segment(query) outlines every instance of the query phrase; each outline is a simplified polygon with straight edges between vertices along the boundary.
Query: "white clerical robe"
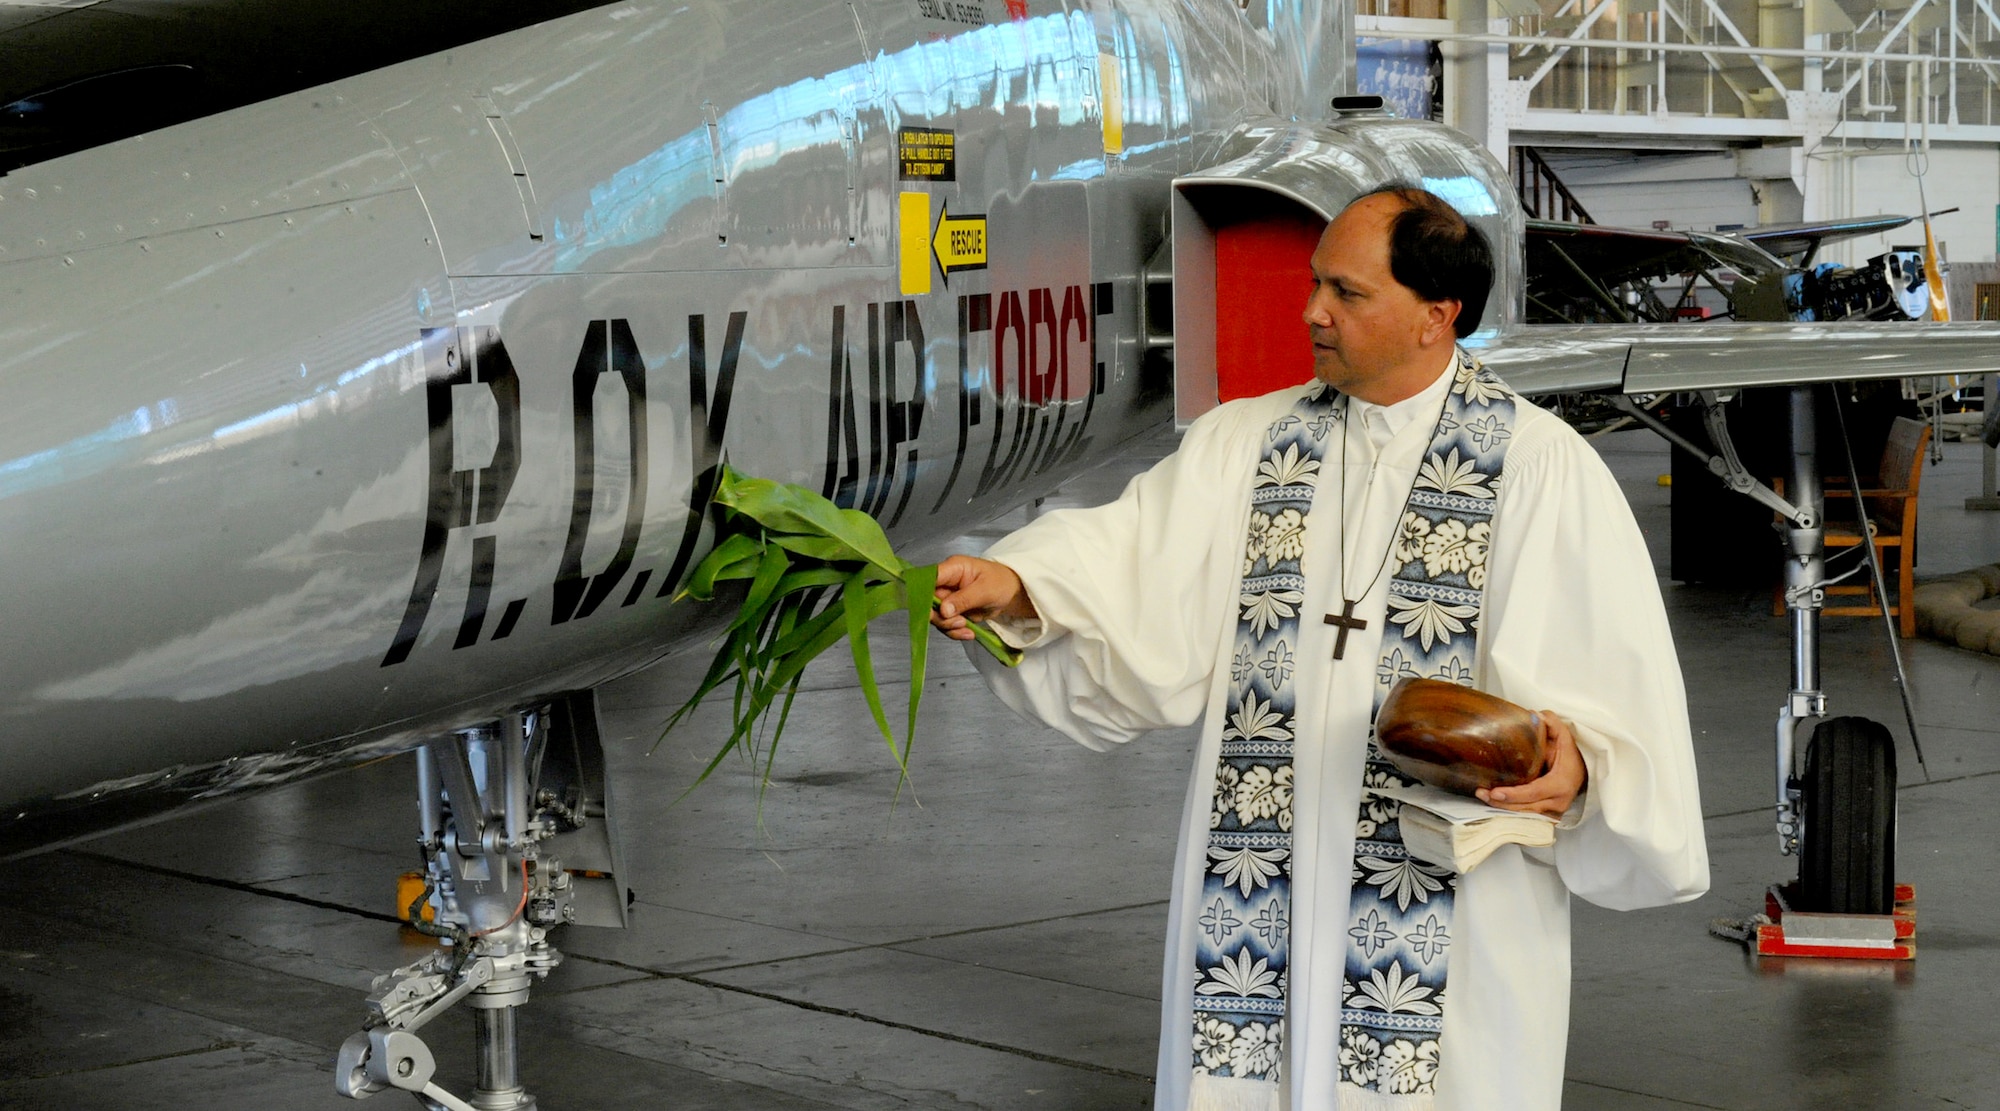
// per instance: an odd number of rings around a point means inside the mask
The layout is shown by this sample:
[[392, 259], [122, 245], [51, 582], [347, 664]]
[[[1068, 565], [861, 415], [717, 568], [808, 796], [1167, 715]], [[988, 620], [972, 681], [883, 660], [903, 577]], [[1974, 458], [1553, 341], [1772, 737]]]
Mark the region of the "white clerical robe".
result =
[[[1570, 988], [1569, 892], [1616, 910], [1686, 901], [1707, 890], [1708, 868], [1682, 680], [1649, 555], [1620, 489], [1597, 454], [1559, 418], [1522, 401], [1495, 516], [1476, 686], [1531, 709], [1552, 709], [1571, 722], [1590, 778], [1550, 851], [1507, 846], [1459, 880], [1435, 1098], [1440, 1111], [1559, 1108]], [[1131, 482], [1118, 500], [1096, 508], [1052, 512], [994, 545], [987, 555], [1018, 571], [1041, 619], [1018, 630], [1030, 649], [1016, 670], [971, 653], [997, 694], [1014, 709], [1098, 750], [1157, 728], [1205, 723], [1182, 819], [1166, 953], [1156, 1108], [1185, 1109], [1192, 1070], [1193, 949], [1253, 476], [1271, 424], [1313, 385], [1223, 405], [1194, 423], [1177, 452]], [[1337, 1054], [1361, 768], [1375, 697], [1388, 574], [1376, 574], [1433, 431], [1449, 373], [1420, 395], [1369, 417], [1358, 400], [1344, 446], [1330, 444], [1308, 521], [1300, 627], [1287, 1067], [1292, 1109], [1337, 1108]], [[1343, 660], [1333, 661], [1334, 631], [1321, 616], [1341, 612], [1342, 578], [1368, 628], [1350, 635]], [[1349, 530], [1344, 569], [1336, 520]], [[1367, 429], [1388, 441], [1377, 451]]]

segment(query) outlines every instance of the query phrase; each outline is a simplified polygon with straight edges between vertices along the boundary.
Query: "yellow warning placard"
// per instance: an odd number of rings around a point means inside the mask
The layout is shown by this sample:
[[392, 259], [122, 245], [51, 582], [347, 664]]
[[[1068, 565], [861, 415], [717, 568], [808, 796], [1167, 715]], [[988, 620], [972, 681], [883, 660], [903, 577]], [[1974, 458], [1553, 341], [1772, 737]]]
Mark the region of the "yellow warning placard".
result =
[[905, 181], [926, 181], [955, 182], [956, 153], [955, 132], [951, 130], [911, 127], [898, 128], [898, 149], [899, 179]]
[[931, 243], [939, 268], [948, 281], [951, 274], [962, 271], [984, 269], [988, 266], [987, 217], [983, 214], [952, 216], [947, 205], [941, 205], [939, 218]]
[[925, 192], [902, 192], [899, 197], [899, 252], [900, 292], [907, 296], [931, 293], [931, 259], [928, 245], [931, 228], [929, 213], [929, 194]]
[[1123, 149], [1123, 100], [1120, 62], [1116, 55], [1099, 53], [1099, 89], [1104, 151], [1108, 154], [1120, 154]]

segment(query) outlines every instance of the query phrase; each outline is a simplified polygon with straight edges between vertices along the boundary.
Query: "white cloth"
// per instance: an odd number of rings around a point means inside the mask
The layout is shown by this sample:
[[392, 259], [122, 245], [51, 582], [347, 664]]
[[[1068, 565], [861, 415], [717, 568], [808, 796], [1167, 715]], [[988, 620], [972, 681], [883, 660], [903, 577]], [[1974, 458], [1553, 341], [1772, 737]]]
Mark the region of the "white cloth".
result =
[[[1685, 901], [1707, 890], [1708, 870], [1682, 680], [1649, 556], [1620, 489], [1593, 450], [1560, 419], [1523, 402], [1507, 462], [1491, 552], [1478, 687], [1528, 707], [1553, 709], [1574, 724], [1590, 785], [1552, 851], [1506, 847], [1460, 880], [1436, 1101], [1439, 1111], [1559, 1108], [1569, 1004], [1568, 892], [1616, 910]], [[1176, 451], [1103, 507], [1052, 512], [996, 544], [987, 555], [1019, 572], [1041, 620], [1013, 629], [1031, 650], [1011, 671], [971, 653], [994, 689], [1009, 706], [1096, 750], [1206, 718], [1183, 817], [1170, 914], [1156, 1108], [1185, 1109], [1192, 1070], [1189, 1027], [1193, 942], [1251, 479], [1267, 429], [1309, 386], [1226, 404], [1195, 422]], [[1379, 576], [1355, 612], [1370, 623], [1333, 662], [1333, 630], [1318, 617], [1340, 611], [1339, 530], [1321, 525], [1307, 536], [1296, 773], [1288, 1075], [1293, 1109], [1336, 1108], [1338, 1032], [1359, 783], [1384, 623], [1386, 576]], [[1361, 591], [1383, 556], [1433, 428], [1443, 383], [1380, 413], [1390, 437], [1380, 454], [1363, 434], [1330, 451], [1317, 488], [1313, 524], [1342, 519], [1340, 474], [1347, 469], [1348, 590]]]

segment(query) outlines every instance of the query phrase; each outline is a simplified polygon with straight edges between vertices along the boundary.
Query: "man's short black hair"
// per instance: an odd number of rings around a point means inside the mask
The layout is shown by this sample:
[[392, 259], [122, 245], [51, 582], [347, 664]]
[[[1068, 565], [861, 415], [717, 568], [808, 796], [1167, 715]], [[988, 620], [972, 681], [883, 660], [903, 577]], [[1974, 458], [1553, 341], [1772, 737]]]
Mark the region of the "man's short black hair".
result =
[[1485, 236], [1444, 200], [1425, 189], [1406, 185], [1387, 185], [1365, 195], [1391, 195], [1406, 205], [1391, 221], [1389, 266], [1394, 279], [1427, 301], [1456, 300], [1461, 307], [1453, 328], [1457, 337], [1463, 339], [1478, 328], [1494, 278], [1492, 249]]

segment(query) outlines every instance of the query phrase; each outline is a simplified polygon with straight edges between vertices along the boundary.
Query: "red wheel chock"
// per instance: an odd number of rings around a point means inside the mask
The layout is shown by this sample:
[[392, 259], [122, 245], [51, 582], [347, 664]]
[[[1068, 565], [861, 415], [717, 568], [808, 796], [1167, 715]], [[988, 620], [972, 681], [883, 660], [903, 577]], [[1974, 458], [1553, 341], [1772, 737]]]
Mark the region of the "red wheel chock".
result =
[[1793, 910], [1789, 902], [1797, 895], [1796, 883], [1768, 887], [1763, 915], [1755, 920], [1754, 951], [1762, 956], [1833, 958], [1875, 960], [1913, 960], [1915, 956], [1915, 898], [1913, 885], [1897, 884], [1894, 911], [1887, 915], [1836, 914]]

